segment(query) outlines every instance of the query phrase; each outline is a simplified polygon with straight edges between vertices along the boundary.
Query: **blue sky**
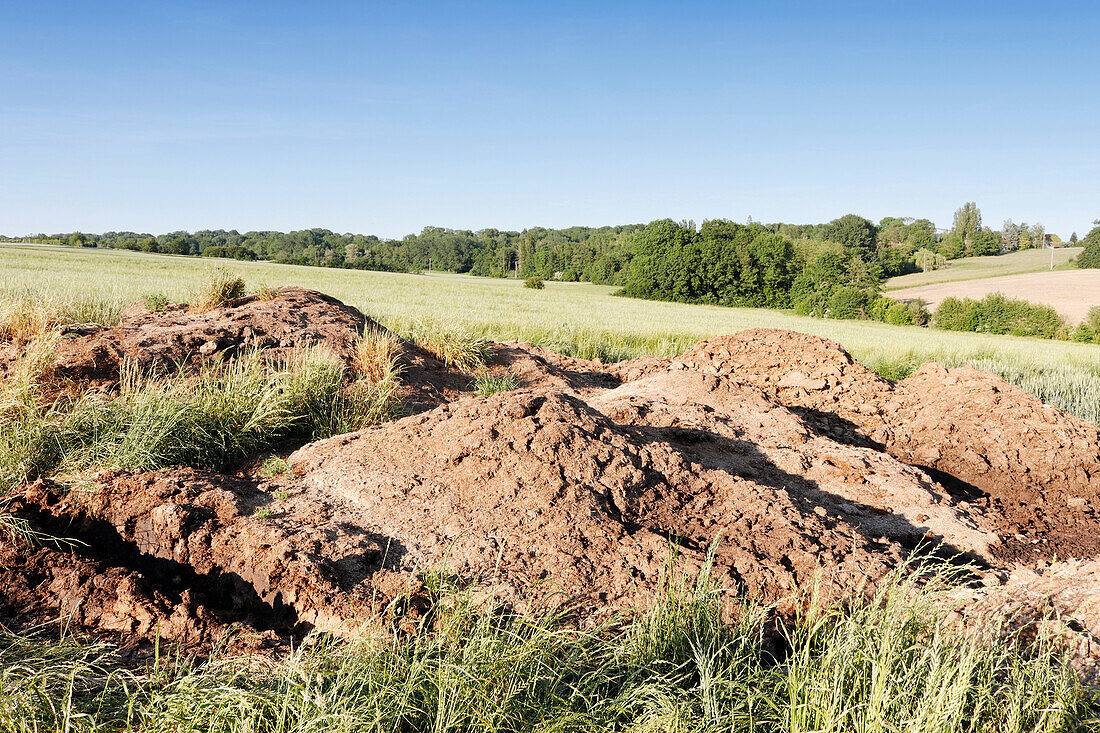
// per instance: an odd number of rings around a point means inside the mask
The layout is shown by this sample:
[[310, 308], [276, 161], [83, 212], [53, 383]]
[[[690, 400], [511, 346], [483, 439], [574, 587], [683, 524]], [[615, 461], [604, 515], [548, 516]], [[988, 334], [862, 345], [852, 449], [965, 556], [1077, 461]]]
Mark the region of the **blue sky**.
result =
[[886, 215], [928, 217], [945, 227], [959, 204], [974, 199], [995, 228], [1006, 218], [1046, 224], [1049, 232], [1083, 235], [1100, 215], [1100, 5], [1094, 2], [654, 3], [642, 2], [308, 3], [0, 2], [0, 233], [221, 228], [283, 230], [310, 227], [398, 236], [432, 225], [474, 229], [631, 223], [663, 218], [818, 222], [853, 211], [876, 220]]

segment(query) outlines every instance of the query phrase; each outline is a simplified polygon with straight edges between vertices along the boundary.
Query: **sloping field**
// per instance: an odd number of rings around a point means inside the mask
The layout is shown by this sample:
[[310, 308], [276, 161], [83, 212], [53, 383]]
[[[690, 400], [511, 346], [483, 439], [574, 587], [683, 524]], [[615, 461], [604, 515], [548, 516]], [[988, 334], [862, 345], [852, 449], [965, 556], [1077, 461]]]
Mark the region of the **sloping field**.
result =
[[1032, 273], [953, 282], [948, 282], [890, 291], [887, 295], [898, 300], [920, 299], [932, 310], [948, 297], [966, 297], [979, 299], [991, 293], [999, 292], [1009, 297], [1052, 306], [1070, 323], [1077, 323], [1083, 320], [1090, 308], [1100, 304], [1100, 270], [1094, 269], [1074, 270]]
[[[944, 282], [979, 279], [1036, 272], [1050, 272], [1053, 253], [1048, 249], [1032, 249], [1002, 255], [966, 258], [950, 261], [945, 266], [933, 271], [913, 273], [889, 278], [884, 285], [885, 290], [905, 289]], [[1074, 269], [1073, 261], [1084, 248], [1078, 247], [1057, 248], [1053, 252], [1054, 270]]]

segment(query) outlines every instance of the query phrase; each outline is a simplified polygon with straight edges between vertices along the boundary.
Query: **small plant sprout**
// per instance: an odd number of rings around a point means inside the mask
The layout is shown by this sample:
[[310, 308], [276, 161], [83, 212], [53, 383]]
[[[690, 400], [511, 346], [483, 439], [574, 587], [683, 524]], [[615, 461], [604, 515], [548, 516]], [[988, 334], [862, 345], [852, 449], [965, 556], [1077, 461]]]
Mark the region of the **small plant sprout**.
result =
[[266, 459], [263, 463], [260, 470], [260, 476], [264, 478], [271, 478], [282, 474], [289, 470], [291, 466], [287, 461], [282, 458], [273, 456]]
[[513, 374], [509, 372], [499, 376], [495, 376], [486, 371], [478, 375], [474, 383], [474, 391], [481, 396], [486, 397], [496, 393], [511, 391], [518, 389], [520, 385], [519, 381]]
[[269, 519], [274, 514], [269, 506], [264, 506], [259, 508], [255, 511], [253, 516], [258, 519]]
[[142, 299], [147, 310], [151, 312], [163, 312], [170, 303], [168, 296], [159, 292], [144, 295]]

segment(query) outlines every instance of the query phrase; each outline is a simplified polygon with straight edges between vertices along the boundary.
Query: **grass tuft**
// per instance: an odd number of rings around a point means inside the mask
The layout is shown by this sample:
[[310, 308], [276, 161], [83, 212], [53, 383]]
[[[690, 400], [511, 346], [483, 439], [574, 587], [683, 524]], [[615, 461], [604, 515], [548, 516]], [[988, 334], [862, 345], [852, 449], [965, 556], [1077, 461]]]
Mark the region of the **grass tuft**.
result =
[[270, 301], [276, 299], [280, 293], [280, 288], [263, 283], [265, 284], [260, 284], [255, 293], [257, 299], [261, 301]]
[[423, 349], [447, 366], [466, 373], [473, 373], [484, 367], [489, 356], [488, 349], [489, 339], [484, 335], [474, 330], [458, 324], [439, 322], [434, 323], [418, 322], [413, 330], [413, 340]]
[[478, 375], [474, 383], [474, 391], [481, 396], [486, 397], [496, 393], [511, 391], [518, 389], [520, 385], [518, 380], [513, 374], [508, 373], [498, 376], [493, 376], [486, 371]]
[[207, 273], [200, 286], [195, 298], [190, 302], [190, 311], [200, 313], [226, 306], [233, 301], [242, 297], [246, 294], [246, 286], [242, 277], [222, 268], [215, 268]]
[[283, 474], [290, 470], [291, 466], [289, 462], [282, 458], [275, 456], [265, 459], [260, 469], [260, 476], [264, 478], [271, 478]]
[[399, 339], [390, 332], [373, 329], [369, 329], [357, 340], [354, 366], [359, 374], [368, 381], [376, 382], [394, 378], [402, 371], [398, 360], [401, 354], [401, 345]]

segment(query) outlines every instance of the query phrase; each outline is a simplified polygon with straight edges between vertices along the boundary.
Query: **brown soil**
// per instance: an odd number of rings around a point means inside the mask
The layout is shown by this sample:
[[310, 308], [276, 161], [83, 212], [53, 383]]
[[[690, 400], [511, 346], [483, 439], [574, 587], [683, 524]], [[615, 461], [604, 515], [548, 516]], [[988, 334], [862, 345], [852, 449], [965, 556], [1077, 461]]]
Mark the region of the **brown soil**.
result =
[[838, 440], [882, 449], [900, 460], [930, 472], [956, 496], [986, 508], [998, 531], [1008, 539], [997, 552], [1004, 561], [1100, 554], [1100, 535], [1096, 531], [1100, 509], [1100, 437], [1095, 426], [1061, 411], [989, 373], [967, 368], [948, 369], [928, 363], [912, 376], [893, 385], [856, 362], [837, 344], [814, 336], [767, 329], [755, 329], [701, 343], [673, 362], [686, 368], [731, 375], [760, 388], [803, 417], [815, 430]]
[[[296, 638], [312, 627], [350, 633], [400, 611], [414, 616], [426, 609], [421, 578], [439, 570], [520, 606], [548, 597], [595, 615], [644, 606], [669, 570], [691, 574], [702, 567], [712, 547], [717, 581], [784, 608], [819, 578], [824, 593], [837, 596], [876, 582], [916, 550], [966, 558], [996, 574], [1049, 558], [1080, 558], [1083, 569], [1100, 551], [1100, 460], [1096, 427], [1055, 410], [987, 373], [928, 366], [897, 385], [873, 375], [833, 342], [785, 331], [753, 330], [700, 343], [680, 357], [606, 365], [566, 357], [525, 343], [496, 344], [490, 372], [515, 375], [521, 389], [484, 398], [470, 395], [471, 376], [455, 372], [410, 344], [402, 345], [407, 418], [305, 446], [289, 456], [292, 471], [268, 480], [251, 471], [230, 475], [184, 469], [100, 475], [72, 493], [42, 481], [24, 489], [11, 510], [48, 534], [77, 538], [84, 546], [31, 548], [0, 542], [0, 611], [34, 620], [69, 607], [76, 626], [133, 639], [167, 637], [206, 644], [236, 625], [251, 629], [260, 646]], [[228, 355], [258, 337], [272, 351], [320, 341], [347, 358], [364, 320], [356, 311], [310, 291], [286, 290], [274, 301], [246, 300], [210, 314], [138, 314], [119, 327], [72, 339], [90, 353], [128, 354], [152, 364], [187, 358], [194, 334], [215, 335]], [[104, 378], [99, 359], [71, 362], [69, 375]], [[1067, 609], [1092, 630], [1100, 618], [1089, 601]]]

